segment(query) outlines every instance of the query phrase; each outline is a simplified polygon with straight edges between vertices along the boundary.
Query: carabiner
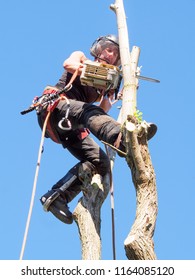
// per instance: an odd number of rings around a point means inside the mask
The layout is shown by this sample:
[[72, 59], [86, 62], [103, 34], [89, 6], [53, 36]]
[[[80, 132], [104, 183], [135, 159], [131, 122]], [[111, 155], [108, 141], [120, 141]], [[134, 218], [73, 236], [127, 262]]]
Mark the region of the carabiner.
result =
[[70, 130], [72, 128], [71, 123], [68, 119], [69, 118], [61, 118], [63, 119], [59, 121], [58, 125], [60, 129], [65, 130]]

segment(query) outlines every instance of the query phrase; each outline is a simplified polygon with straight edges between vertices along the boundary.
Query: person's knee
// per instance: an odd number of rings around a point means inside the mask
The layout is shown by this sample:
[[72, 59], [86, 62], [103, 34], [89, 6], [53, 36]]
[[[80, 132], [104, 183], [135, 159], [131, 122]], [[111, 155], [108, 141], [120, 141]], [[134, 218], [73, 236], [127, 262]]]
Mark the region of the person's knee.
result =
[[82, 121], [85, 123], [89, 123], [95, 118], [98, 116], [102, 116], [107, 114], [103, 111], [103, 109], [98, 106], [91, 104], [85, 104], [83, 107], [83, 111], [81, 117]]
[[84, 163], [83, 167], [87, 168], [91, 168], [90, 169], [93, 174], [97, 173], [103, 176], [110, 171], [110, 161], [107, 155], [105, 154], [104, 154], [99, 157], [93, 158], [93, 160], [89, 162], [84, 162]]

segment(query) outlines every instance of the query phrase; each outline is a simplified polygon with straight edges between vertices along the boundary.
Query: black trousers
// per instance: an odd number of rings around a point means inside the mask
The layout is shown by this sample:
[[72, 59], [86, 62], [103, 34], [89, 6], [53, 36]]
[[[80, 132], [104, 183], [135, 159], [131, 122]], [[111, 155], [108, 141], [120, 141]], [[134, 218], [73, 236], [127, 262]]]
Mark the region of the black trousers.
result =
[[65, 176], [52, 186], [52, 190], [53, 188], [55, 190], [59, 188], [67, 182], [67, 178], [69, 179], [74, 175], [78, 176], [77, 177], [77, 178], [64, 192], [63, 198], [64, 196], [69, 204], [70, 200], [71, 201], [80, 193], [82, 184], [80, 180], [79, 181], [78, 171], [78, 167], [82, 164], [83, 167], [89, 169], [95, 173], [101, 174], [103, 176], [110, 171], [110, 162], [108, 157], [106, 154], [92, 138], [88, 135], [87, 137], [79, 141], [77, 141], [67, 146], [68, 151], [76, 158], [81, 162], [77, 164], [68, 171]]
[[[118, 136], [120, 132], [120, 124], [104, 112], [100, 107], [90, 104], [85, 103], [80, 101], [73, 100], [69, 100], [69, 104], [64, 100], [59, 102], [59, 103], [52, 113], [50, 117], [50, 123], [53, 129], [57, 133], [58, 137], [64, 148], [67, 148], [69, 152], [81, 162], [85, 163], [98, 173], [103, 176], [110, 171], [110, 162], [108, 157], [104, 151], [100, 147], [89, 135], [83, 139], [79, 139], [80, 134], [78, 134], [80, 128], [88, 128], [92, 134], [100, 140], [113, 144]], [[68, 119], [70, 120], [72, 128], [71, 130], [64, 130], [60, 128], [58, 124], [66, 114], [68, 107], [69, 111]], [[38, 114], [38, 120], [41, 127], [43, 126], [45, 112], [43, 111]], [[57, 183], [54, 187], [60, 187], [63, 181], [63, 179]], [[77, 187], [73, 185], [69, 189], [70, 191]], [[72, 173], [74, 167], [68, 172]]]
[[[107, 173], [109, 166], [109, 160], [106, 154], [92, 138], [88, 136], [84, 139], [80, 140], [78, 134], [79, 128], [88, 128], [92, 134], [100, 140], [113, 144], [118, 136], [120, 129], [120, 124], [104, 112], [100, 107], [90, 104], [85, 103], [80, 101], [73, 100], [69, 100], [70, 104], [68, 105], [66, 101], [64, 100], [59, 102], [58, 106], [54, 110], [51, 115], [51, 122], [52, 126], [56, 131], [64, 148], [67, 148], [74, 157], [83, 162], [87, 161], [91, 163], [97, 170], [101, 175], [105, 175]], [[69, 113], [68, 118], [70, 121], [73, 128], [69, 131], [60, 129], [58, 123], [65, 115], [69, 105]]]

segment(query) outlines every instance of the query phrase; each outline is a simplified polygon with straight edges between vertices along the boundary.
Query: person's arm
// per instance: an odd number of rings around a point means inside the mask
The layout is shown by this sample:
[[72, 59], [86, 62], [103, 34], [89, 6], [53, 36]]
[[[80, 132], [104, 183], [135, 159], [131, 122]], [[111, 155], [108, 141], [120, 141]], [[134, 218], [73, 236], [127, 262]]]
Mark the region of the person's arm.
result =
[[114, 97], [114, 92], [112, 89], [106, 96], [102, 95], [100, 100], [99, 100], [100, 102], [99, 107], [101, 107], [106, 113], [111, 109], [112, 105], [112, 101]]
[[82, 70], [84, 61], [87, 60], [87, 59], [83, 52], [80, 51], [76, 51], [74, 52], [64, 61], [63, 66], [67, 71], [73, 74], [77, 69], [79, 69], [78, 74], [79, 75], [81, 75]]
[[106, 97], [107, 98], [103, 97], [102, 98], [100, 102], [99, 107], [103, 109], [106, 113], [109, 111], [112, 106], [112, 104], [110, 98]]

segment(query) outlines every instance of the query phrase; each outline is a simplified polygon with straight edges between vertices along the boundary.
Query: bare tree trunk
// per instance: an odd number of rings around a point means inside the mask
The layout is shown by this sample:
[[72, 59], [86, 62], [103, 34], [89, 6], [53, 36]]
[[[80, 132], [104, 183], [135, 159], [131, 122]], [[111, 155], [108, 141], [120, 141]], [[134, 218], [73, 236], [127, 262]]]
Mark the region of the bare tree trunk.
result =
[[123, 124], [127, 118], [127, 115], [132, 115], [135, 113], [136, 109], [136, 98], [137, 84], [137, 80], [135, 76], [135, 69], [134, 65], [131, 60], [130, 49], [128, 34], [127, 26], [126, 21], [126, 17], [122, 0], [115, 0], [115, 4], [113, 4], [109, 7], [116, 13], [117, 19], [118, 31], [119, 41], [120, 53], [124, 84], [123, 87], [123, 95], [121, 113], [121, 123]]
[[73, 215], [75, 221], [76, 221], [79, 231], [81, 243], [82, 251], [82, 260], [97, 260], [101, 259], [101, 239], [100, 235], [101, 221], [101, 208], [102, 204], [107, 196], [110, 188], [110, 175], [108, 174], [103, 178], [98, 174], [91, 176], [85, 174], [81, 175], [82, 177], [85, 176], [85, 179], [83, 185], [83, 196], [80, 200], [75, 209]]
[[116, 0], [115, 3], [111, 5], [111, 9], [116, 13], [118, 26], [120, 52], [124, 83], [123, 98], [121, 120], [123, 131], [123, 136], [126, 143], [126, 149], [127, 155], [126, 159], [131, 171], [133, 181], [136, 191], [137, 202], [136, 217], [135, 221], [129, 234], [124, 243], [126, 254], [128, 259], [141, 260], [157, 259], [154, 251], [154, 246], [152, 238], [154, 233], [155, 225], [157, 214], [157, 198], [155, 174], [152, 164], [147, 144], [147, 123], [142, 122], [140, 125], [135, 117], [134, 118], [137, 109], [136, 104], [136, 94], [138, 83], [136, 76], [138, 61], [140, 50], [135, 46], [130, 54], [129, 47], [128, 33], [126, 23], [126, 17], [122, 0]]
[[[136, 213], [136, 217], [133, 225], [129, 234], [124, 243], [125, 247], [126, 254], [128, 259], [139, 260], [152, 260], [157, 258], [154, 252], [154, 246], [152, 238], [154, 233], [158, 207], [157, 204], [157, 196], [156, 185], [155, 172], [151, 160], [149, 152], [145, 132], [141, 137], [137, 136], [136, 131], [132, 132], [127, 131], [127, 162], [131, 169], [132, 177], [136, 191], [137, 203]], [[131, 122], [133, 121], [130, 116]]]

